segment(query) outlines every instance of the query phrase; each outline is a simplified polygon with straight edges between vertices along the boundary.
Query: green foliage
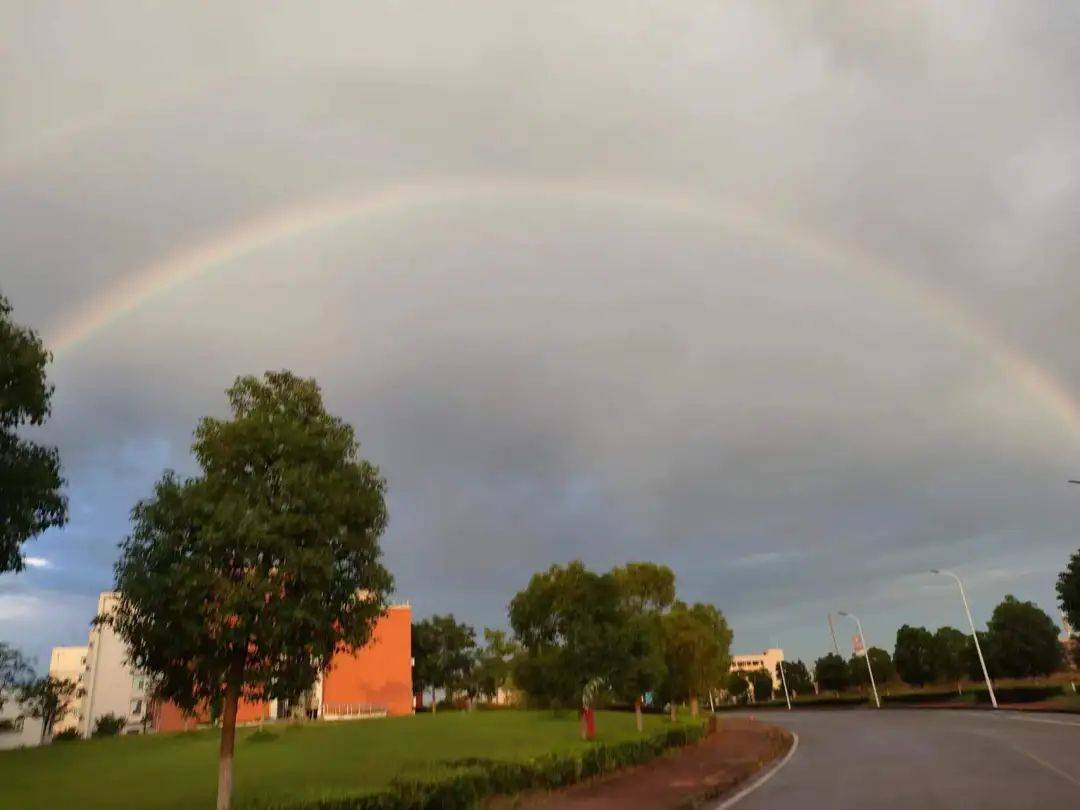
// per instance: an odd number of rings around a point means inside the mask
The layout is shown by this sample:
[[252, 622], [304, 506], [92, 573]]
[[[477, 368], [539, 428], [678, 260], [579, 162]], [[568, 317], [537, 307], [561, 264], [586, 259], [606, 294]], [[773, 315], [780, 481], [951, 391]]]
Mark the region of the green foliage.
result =
[[955, 682], [963, 678], [967, 673], [967, 652], [969, 647], [973, 647], [970, 637], [958, 630], [948, 626], [942, 626], [934, 633], [932, 649], [932, 667], [936, 680]]
[[631, 562], [623, 566], [612, 569], [611, 573], [618, 585], [624, 604], [631, 613], [652, 612], [662, 612], [671, 607], [675, 600], [675, 576], [669, 567], [649, 562]]
[[202, 419], [192, 448], [204, 474], [184, 481], [169, 472], [157, 483], [153, 496], [134, 507], [132, 533], [124, 542], [115, 575], [121, 602], [115, 616], [105, 617], [128, 643], [135, 666], [157, 677], [157, 695], [188, 709], [228, 694], [260, 699], [295, 699], [309, 687], [337, 647], [362, 647], [384, 607], [393, 580], [380, 563], [378, 539], [386, 524], [385, 484], [376, 467], [361, 458], [351, 427], [325, 411], [317, 383], [283, 372], [269, 372], [261, 379], [242, 376], [228, 392], [233, 419]]
[[893, 661], [898, 675], [906, 683], [919, 686], [935, 680], [934, 662], [935, 656], [934, 636], [925, 627], [912, 627], [905, 624], [897, 630]]
[[414, 688], [446, 689], [448, 700], [457, 692], [468, 690], [473, 682], [474, 653], [476, 648], [475, 631], [471, 626], [456, 621], [453, 614], [443, 616], [436, 615], [413, 625], [415, 669], [419, 674], [418, 678], [414, 677]]
[[122, 732], [126, 725], [125, 719], [114, 714], [109, 713], [96, 718], [91, 736], [96, 738], [117, 736]]
[[0, 709], [4, 707], [5, 699], [32, 678], [33, 672], [29, 664], [18, 650], [4, 642], [0, 642]]
[[[897, 679], [897, 673], [890, 655], [884, 649], [876, 647], [870, 647], [867, 652], [875, 681], [878, 686]], [[870, 687], [870, 674], [865, 657], [853, 655], [848, 663], [849, 681], [851, 686]]]
[[774, 686], [771, 675], [765, 669], [761, 668], [747, 673], [749, 682], [752, 688], [755, 702], [766, 702], [772, 699]]
[[81, 736], [76, 728], [69, 728], [53, 735], [52, 740], [54, 743], [80, 740]]
[[783, 668], [783, 674], [786, 679], [787, 687], [792, 696], [813, 694], [813, 682], [805, 663], [800, 660], [791, 662], [787, 661], [778, 662], [776, 669], [777, 678], [781, 675], [781, 665]]
[[[995, 695], [999, 703], [1004, 704], [1042, 702], [1065, 694], [1064, 688], [1060, 685], [1048, 685], [1046, 686], [1023, 686], [999, 688], [995, 686]], [[989, 692], [984, 689], [974, 691], [976, 702], [981, 703], [990, 703]]]
[[473, 676], [476, 691], [492, 700], [497, 694], [499, 689], [508, 687], [511, 682], [511, 669], [514, 658], [520, 651], [520, 647], [504, 630], [487, 628], [483, 631], [485, 644], [477, 653]]
[[27, 683], [19, 691], [19, 702], [29, 716], [42, 720], [42, 741], [47, 737], [54, 723], [63, 719], [73, 708], [72, 703], [78, 692], [77, 684], [70, 680], [56, 678], [50, 675]]
[[846, 688], [850, 682], [850, 676], [847, 664], [844, 659], [834, 653], [830, 653], [816, 660], [814, 668], [814, 678], [820, 689], [835, 691], [840, 691]]
[[580, 561], [563, 566], [553, 565], [548, 571], [533, 575], [527, 587], [513, 598], [509, 606], [510, 623], [524, 650], [514, 665], [514, 680], [534, 702], [566, 706], [580, 705], [585, 684], [597, 677], [619, 687], [631, 665], [631, 640], [617, 582], [612, 575], [591, 573]]
[[1050, 674], [1060, 668], [1062, 661], [1062, 650], [1057, 638], [1058, 630], [1050, 616], [1030, 601], [1021, 602], [1011, 595], [1007, 595], [995, 608], [988, 625], [989, 644], [988, 663], [992, 677], [1026, 677]]
[[11, 318], [12, 308], [8, 300], [0, 294], [0, 573], [23, 570], [22, 543], [50, 528], [64, 525], [67, 517], [67, 502], [60, 489], [64, 482], [60, 475], [60, 461], [57, 449], [44, 447], [18, 436], [17, 431], [23, 425], [42, 425], [49, 415], [52, 386], [46, 382], [45, 367], [52, 359], [37, 333], [14, 323]]
[[668, 672], [668, 684], [666, 690], [669, 699], [695, 698], [721, 682], [730, 667], [730, 646], [733, 635], [722, 613], [713, 606], [699, 603], [690, 606], [677, 601], [669, 612], [663, 616], [663, 627], [665, 654]]
[[749, 681], [742, 675], [736, 672], [729, 672], [724, 677], [722, 681], [725, 692], [737, 702], [743, 703], [748, 700], [750, 685]]
[[[1059, 574], [1056, 584], [1056, 590], [1061, 608], [1069, 625], [1075, 629], [1080, 629], [1080, 551], [1076, 551], [1070, 558], [1065, 570]], [[1080, 667], [1080, 658], [1075, 663]], [[1078, 654], [1080, 656], [1080, 646], [1077, 646]]]

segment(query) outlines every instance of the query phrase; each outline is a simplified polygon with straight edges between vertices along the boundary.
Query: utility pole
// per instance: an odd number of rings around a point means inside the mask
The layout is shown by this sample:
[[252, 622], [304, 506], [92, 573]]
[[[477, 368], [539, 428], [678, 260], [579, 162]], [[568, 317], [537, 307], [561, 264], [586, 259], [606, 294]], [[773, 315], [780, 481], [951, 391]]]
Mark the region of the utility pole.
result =
[[834, 647], [834, 651], [838, 657], [841, 657], [834, 628], [831, 611], [827, 615], [829, 627]]

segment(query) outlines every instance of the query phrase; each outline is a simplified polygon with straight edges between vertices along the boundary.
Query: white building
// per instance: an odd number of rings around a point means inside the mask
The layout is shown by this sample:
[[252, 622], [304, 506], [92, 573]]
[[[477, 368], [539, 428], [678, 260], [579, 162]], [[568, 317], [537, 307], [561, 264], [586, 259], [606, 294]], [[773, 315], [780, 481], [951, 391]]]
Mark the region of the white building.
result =
[[[90, 630], [83, 684], [85, 692], [82, 702], [78, 727], [82, 736], [89, 737], [93, 732], [96, 721], [104, 715], [113, 714], [126, 720], [125, 733], [141, 731], [147, 721], [146, 678], [129, 666], [127, 647], [120, 637], [109, 627], [96, 624]], [[114, 591], [100, 594], [97, 615], [106, 616], [115, 610], [119, 597]]]
[[[78, 691], [85, 689], [85, 676], [88, 646], [54, 647], [50, 657], [49, 675], [55, 679], [75, 682]], [[55, 734], [73, 728], [78, 728], [82, 699], [76, 692], [64, 716], [53, 725], [52, 733]]]
[[773, 679], [774, 690], [782, 690], [782, 683], [777, 671], [777, 664], [784, 660], [783, 650], [779, 648], [770, 648], [758, 653], [732, 656], [730, 671], [744, 674], [754, 670], [765, 669]]

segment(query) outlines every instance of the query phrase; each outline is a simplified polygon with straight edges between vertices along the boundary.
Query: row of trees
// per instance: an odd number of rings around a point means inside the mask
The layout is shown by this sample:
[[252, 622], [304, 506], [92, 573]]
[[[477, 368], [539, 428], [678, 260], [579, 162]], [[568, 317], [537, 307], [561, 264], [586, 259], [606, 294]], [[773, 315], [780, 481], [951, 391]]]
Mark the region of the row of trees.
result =
[[[1050, 616], [1032, 602], [1019, 600], [1008, 594], [994, 609], [986, 631], [979, 633], [979, 642], [992, 678], [1042, 676], [1058, 670], [1064, 663], [1058, 630]], [[933, 633], [924, 627], [904, 625], [898, 628], [893, 655], [878, 647], [871, 647], [867, 652], [876, 680], [882, 683], [897, 680], [915, 686], [938, 683], [958, 684], [963, 679], [981, 680], [983, 676], [972, 637], [950, 626], [940, 627]], [[868, 686], [869, 675], [865, 658], [852, 656], [848, 661], [833, 653], [822, 657], [815, 664], [815, 680], [821, 689], [837, 691], [853, 686]]]
[[512, 663], [514, 683], [527, 694], [531, 702], [542, 705], [581, 705], [588, 687], [618, 701], [639, 705], [643, 696], [650, 693], [659, 702], [674, 704], [685, 700], [696, 714], [700, 697], [721, 686], [729, 666], [732, 633], [720, 611], [712, 605], [677, 600], [674, 575], [668, 567], [648, 562], [634, 562], [604, 573], [593, 572], [579, 561], [534, 574], [527, 586], [510, 600], [509, 621], [521, 650]]
[[41, 740], [45, 741], [51, 734], [53, 726], [74, 711], [76, 699], [83, 695], [75, 682], [50, 676], [37, 677], [29, 663], [18, 650], [0, 641], [0, 710], [11, 699], [19, 705], [21, 715], [41, 720]]
[[437, 709], [437, 690], [442, 689], [448, 702], [452, 702], [457, 695], [494, 700], [500, 690], [510, 686], [513, 661], [520, 650], [519, 645], [503, 630], [487, 628], [483, 631], [484, 643], [478, 646], [475, 631], [471, 626], [459, 622], [451, 615], [438, 615], [412, 624], [412, 647], [415, 664], [413, 670], [413, 688], [419, 695], [430, 689], [432, 710]]
[[713, 606], [699, 603], [690, 605], [676, 599], [674, 575], [668, 567], [646, 562], [630, 563], [602, 574], [588, 570], [580, 561], [533, 575], [527, 587], [515, 596], [508, 607], [513, 636], [501, 630], [485, 629], [483, 645], [478, 645], [474, 629], [450, 616], [437, 615], [413, 625], [414, 689], [431, 691], [433, 707], [438, 689], [450, 700], [456, 695], [493, 697], [512, 682], [533, 704], [571, 706], [606, 696], [609, 700], [637, 704], [647, 693], [664, 702], [687, 701], [695, 714], [699, 697], [725, 685], [732, 634], [722, 614]]

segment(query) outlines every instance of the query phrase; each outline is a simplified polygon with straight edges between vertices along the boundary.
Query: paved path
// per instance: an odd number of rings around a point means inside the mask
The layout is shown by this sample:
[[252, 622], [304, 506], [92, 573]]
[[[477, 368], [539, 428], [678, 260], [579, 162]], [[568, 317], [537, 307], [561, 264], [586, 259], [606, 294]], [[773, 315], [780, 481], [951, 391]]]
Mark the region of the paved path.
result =
[[800, 736], [798, 748], [787, 764], [754, 791], [734, 804], [737, 810], [880, 808], [1006, 808], [1010, 810], [1080, 807], [1080, 716], [1007, 712], [887, 710], [809, 710], [757, 712], [757, 718], [789, 728]]

